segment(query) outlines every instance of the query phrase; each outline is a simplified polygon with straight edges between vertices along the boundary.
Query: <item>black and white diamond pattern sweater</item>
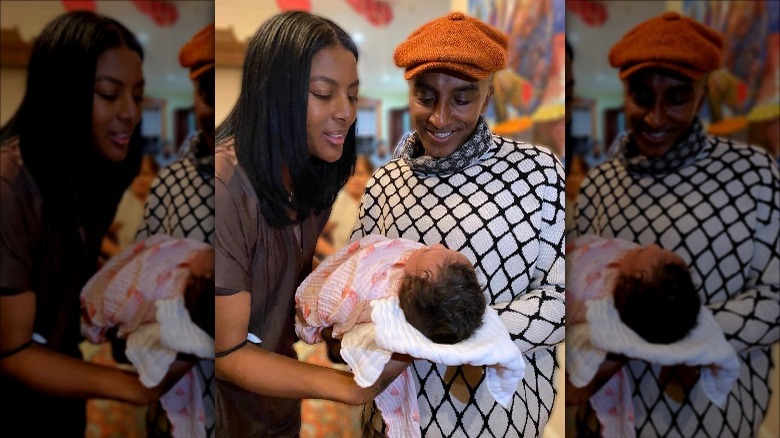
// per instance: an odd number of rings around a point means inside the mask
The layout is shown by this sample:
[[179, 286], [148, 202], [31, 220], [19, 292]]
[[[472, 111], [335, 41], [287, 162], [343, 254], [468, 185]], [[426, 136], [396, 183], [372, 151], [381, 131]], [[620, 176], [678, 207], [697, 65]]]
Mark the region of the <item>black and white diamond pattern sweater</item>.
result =
[[[408, 369], [416, 378], [422, 435], [426, 437], [530, 437], [542, 435], [555, 399], [554, 377], [557, 369], [554, 346], [564, 340], [564, 196], [563, 170], [557, 158], [546, 149], [492, 135], [482, 119], [475, 133], [458, 151], [447, 157], [439, 159], [414, 154], [421, 148], [416, 134], [407, 137], [400, 158], [393, 160], [376, 171], [367, 186], [353, 240], [369, 234], [406, 238], [430, 245], [441, 243], [464, 254], [474, 264], [490, 305], [496, 309], [518, 348], [525, 354], [528, 366], [508, 411], [497, 404], [485, 386], [483, 368], [449, 367], [418, 360]], [[372, 422], [377, 430], [381, 429], [381, 418], [375, 406], [367, 405], [363, 420]]]
[[158, 234], [164, 234], [177, 238], [190, 238], [214, 245], [215, 235], [214, 162], [214, 155], [199, 134], [181, 146], [190, 152], [161, 170], [153, 182], [146, 203], [144, 221], [136, 235], [136, 241]]
[[[215, 217], [214, 154], [200, 134], [188, 137], [180, 149], [182, 157], [161, 170], [153, 182], [145, 207], [144, 221], [136, 234], [136, 241], [158, 234], [165, 234], [175, 238], [189, 238], [205, 242], [213, 246], [215, 241]], [[193, 368], [203, 390], [202, 397], [204, 406], [206, 435], [211, 438], [215, 436], [214, 396], [215, 390], [215, 368], [214, 359], [198, 361]], [[150, 406], [147, 416], [147, 436], [172, 436], [171, 425], [159, 402]]]
[[[621, 138], [614, 158], [593, 169], [583, 183], [577, 203], [577, 234], [591, 233], [609, 237], [617, 237], [643, 244], [655, 243], [682, 256], [689, 265], [700, 296], [713, 313], [741, 360], [741, 371], [723, 410], [709, 402], [698, 384], [681, 404], [666, 396], [659, 381], [660, 366], [632, 359], [626, 368], [632, 383], [636, 420], [637, 436], [681, 436], [740, 437], [755, 436], [766, 412], [770, 395], [768, 380], [771, 369], [770, 346], [780, 338], [779, 314], [780, 262], [778, 239], [780, 228], [780, 182], [776, 163], [763, 150], [705, 134], [700, 122], [696, 118], [689, 136], [661, 158], [650, 159], [637, 155], [631, 133]], [[580, 412], [577, 428], [587, 428], [592, 412]]]

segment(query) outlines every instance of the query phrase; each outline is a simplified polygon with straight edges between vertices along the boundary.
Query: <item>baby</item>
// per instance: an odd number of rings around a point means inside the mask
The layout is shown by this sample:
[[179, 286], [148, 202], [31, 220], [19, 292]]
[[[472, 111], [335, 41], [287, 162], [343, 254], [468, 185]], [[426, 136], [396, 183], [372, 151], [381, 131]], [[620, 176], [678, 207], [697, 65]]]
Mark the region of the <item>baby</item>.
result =
[[438, 244], [431, 247], [405, 239], [391, 239], [378, 235], [370, 235], [347, 246], [327, 259], [301, 283], [296, 293], [296, 333], [307, 343], [319, 342], [321, 329], [333, 326], [333, 335], [338, 338], [356, 324], [372, 321], [370, 301], [396, 295], [407, 322], [436, 344], [455, 344], [467, 339], [480, 327], [486, 306], [484, 293], [477, 280], [473, 266], [465, 256]]
[[159, 235], [148, 238], [129, 247], [110, 259], [106, 264], [85, 286], [81, 294], [82, 314], [82, 332], [94, 342], [102, 342], [102, 337], [112, 329], [118, 329], [121, 337], [135, 330], [141, 325], [156, 322], [156, 309], [154, 302], [182, 296], [183, 305], [193, 323], [210, 336], [214, 337], [214, 312], [213, 289], [214, 249], [207, 244], [189, 239], [177, 239]]
[[[113, 344], [126, 354], [126, 360], [133, 364], [139, 375], [139, 379], [147, 388], [160, 384], [174, 361], [183, 354], [189, 360], [214, 358], [214, 307], [213, 290], [214, 251], [208, 244], [190, 239], [176, 239], [163, 235], [155, 235], [134, 244], [111, 258], [86, 284], [81, 293], [82, 316], [81, 333], [92, 343], [104, 342], [115, 336], [124, 340]], [[201, 395], [204, 389], [191, 370], [159, 399], [177, 435], [192, 436], [199, 430], [204, 430], [205, 409]]]
[[634, 243], [618, 239], [607, 239], [592, 235], [584, 235], [566, 245], [566, 325], [585, 322], [586, 308], [585, 301], [612, 294], [615, 307], [623, 323], [649, 343], [668, 344], [678, 341], [685, 337], [696, 324], [701, 304], [693, 284], [690, 273], [683, 259], [672, 251], [663, 249], [656, 245], [640, 246]]

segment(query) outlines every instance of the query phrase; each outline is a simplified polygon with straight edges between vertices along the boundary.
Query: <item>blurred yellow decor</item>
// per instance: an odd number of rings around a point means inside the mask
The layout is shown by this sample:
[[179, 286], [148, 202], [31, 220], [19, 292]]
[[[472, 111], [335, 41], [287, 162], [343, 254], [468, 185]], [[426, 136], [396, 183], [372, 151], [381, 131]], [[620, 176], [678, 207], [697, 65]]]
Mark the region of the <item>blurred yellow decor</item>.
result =
[[776, 99], [775, 101], [757, 105], [753, 107], [747, 115], [747, 120], [750, 122], [760, 122], [780, 118], [780, 104]]
[[533, 123], [531, 117], [524, 116], [522, 117], [516, 117], [497, 124], [492, 127], [492, 132], [499, 135], [510, 137], [516, 136], [532, 127]]
[[554, 121], [562, 119], [565, 117], [565, 102], [556, 102], [554, 103], [544, 104], [535, 111], [531, 117], [533, 121], [538, 123]]

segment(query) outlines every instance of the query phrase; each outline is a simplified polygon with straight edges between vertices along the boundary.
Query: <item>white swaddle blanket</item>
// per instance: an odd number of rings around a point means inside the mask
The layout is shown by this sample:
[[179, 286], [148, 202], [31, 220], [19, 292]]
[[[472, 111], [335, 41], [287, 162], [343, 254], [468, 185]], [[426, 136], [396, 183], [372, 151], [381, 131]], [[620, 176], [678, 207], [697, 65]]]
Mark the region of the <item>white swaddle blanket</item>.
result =
[[[615, 307], [611, 295], [606, 297], [587, 301], [587, 322], [567, 327], [567, 338], [566, 367], [570, 382], [577, 387], [583, 387], [593, 379], [600, 365], [606, 359], [607, 351], [665, 366], [682, 364], [690, 366], [701, 366], [701, 375], [698, 382], [709, 399], [718, 406], [723, 406], [730, 391], [739, 374], [739, 361], [736, 353], [726, 340], [722, 330], [715, 320], [710, 310], [702, 305], [697, 324], [683, 340], [669, 344], [650, 344], [623, 323]], [[591, 397], [590, 402], [602, 426], [602, 432], [605, 437], [633, 437], [637, 433], [634, 426], [633, 409], [628, 378], [619, 371], [595, 394]]]
[[[413, 357], [453, 366], [467, 364], [479, 366], [488, 364], [487, 375], [488, 390], [506, 408], [510, 403], [524, 372], [525, 364], [521, 353], [513, 343], [494, 309], [487, 307], [481, 326], [469, 339], [454, 345], [435, 344], [408, 323], [400, 307], [397, 295], [405, 264], [411, 254], [425, 246], [417, 242], [404, 239], [391, 239], [378, 235], [369, 235], [349, 245], [327, 259], [303, 281], [296, 292], [296, 332], [302, 340], [308, 343], [322, 342], [321, 331], [324, 327], [333, 327], [333, 337], [342, 337], [342, 356], [355, 374], [355, 380], [362, 387], [371, 386], [378, 378], [393, 352], [408, 354]], [[416, 392], [413, 378], [406, 370], [377, 397], [376, 402], [387, 425], [387, 437], [419, 437], [421, 433]]]
[[[138, 371], [140, 380], [145, 387], [154, 387], [161, 382], [179, 352], [203, 358], [214, 358], [214, 346], [212, 338], [191, 321], [189, 313], [184, 304], [183, 294], [189, 274], [189, 261], [198, 251], [208, 248], [208, 244], [188, 239], [175, 239], [162, 235], [156, 235], [135, 244], [113, 257], [87, 283], [81, 293], [82, 313], [81, 332], [92, 343], [105, 342], [108, 328], [117, 327], [119, 337], [127, 339], [126, 356]], [[191, 370], [160, 398], [161, 403], [171, 421], [174, 437], [205, 437], [205, 413], [201, 395], [203, 390]]]
[[[395, 296], [371, 302], [372, 309], [371, 316], [373, 322], [358, 324], [343, 335], [341, 350], [341, 355], [354, 372], [356, 382], [362, 387], [370, 386], [377, 380], [393, 352], [407, 354], [416, 358], [452, 366], [463, 365], [486, 366], [486, 383], [491, 394], [503, 407], [508, 407], [525, 371], [525, 362], [522, 354], [510, 339], [507, 329], [500, 320], [496, 311], [488, 306], [484, 315], [482, 325], [470, 338], [457, 344], [447, 345], [434, 343], [407, 322]], [[388, 437], [421, 437], [419, 415], [414, 379], [406, 370], [375, 399], [387, 426]]]

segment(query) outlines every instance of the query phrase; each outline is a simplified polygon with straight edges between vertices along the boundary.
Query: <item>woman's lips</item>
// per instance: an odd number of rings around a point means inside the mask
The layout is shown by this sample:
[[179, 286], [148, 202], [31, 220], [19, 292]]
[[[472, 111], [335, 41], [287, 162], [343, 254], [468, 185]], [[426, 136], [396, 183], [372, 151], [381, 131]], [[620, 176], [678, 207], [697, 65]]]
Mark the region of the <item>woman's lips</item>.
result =
[[344, 143], [346, 137], [345, 133], [325, 132], [324, 135], [327, 141], [332, 144], [336, 146], [342, 146]]
[[131, 134], [127, 133], [109, 133], [109, 138], [115, 143], [122, 146], [126, 146], [129, 145]]

